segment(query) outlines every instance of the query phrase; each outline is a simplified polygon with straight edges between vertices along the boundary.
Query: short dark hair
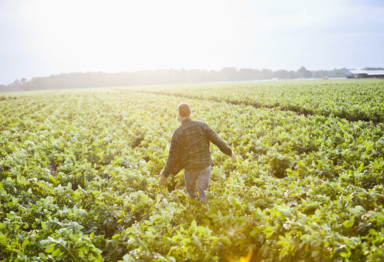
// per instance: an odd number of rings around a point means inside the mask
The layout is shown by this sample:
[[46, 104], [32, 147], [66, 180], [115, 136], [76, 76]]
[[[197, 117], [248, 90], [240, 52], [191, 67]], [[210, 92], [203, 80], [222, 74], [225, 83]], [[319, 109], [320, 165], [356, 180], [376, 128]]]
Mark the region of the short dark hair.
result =
[[178, 107], [179, 115], [182, 117], [189, 117], [191, 114], [191, 110], [189, 104], [185, 103], [181, 103], [181, 105], [180, 103]]

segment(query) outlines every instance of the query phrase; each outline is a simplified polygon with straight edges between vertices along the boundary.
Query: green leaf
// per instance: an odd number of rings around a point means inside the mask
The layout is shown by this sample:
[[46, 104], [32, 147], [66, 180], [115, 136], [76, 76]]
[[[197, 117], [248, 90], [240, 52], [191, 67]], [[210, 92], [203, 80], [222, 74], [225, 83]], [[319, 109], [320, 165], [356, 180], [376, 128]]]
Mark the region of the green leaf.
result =
[[343, 226], [346, 228], [350, 228], [353, 227], [353, 226], [355, 222], [355, 217], [351, 216], [353, 217], [349, 220], [347, 220], [343, 222]]
[[311, 252], [311, 256], [314, 258], [318, 257], [320, 253], [320, 251], [319, 250], [315, 250]]
[[48, 253], [52, 253], [55, 248], [55, 246], [56, 245], [52, 244], [48, 246], [45, 251]]
[[59, 248], [55, 249], [55, 250], [51, 255], [54, 257], [59, 257], [61, 255], [61, 251], [60, 248]]
[[228, 246], [230, 246], [232, 242], [228, 237], [225, 236], [220, 239], [222, 243]]
[[196, 230], [197, 226], [196, 220], [193, 220], [191, 224], [191, 228], [194, 232]]
[[40, 244], [43, 246], [47, 245], [52, 242], [49, 240], [44, 239], [46, 240], [42, 240], [41, 239]]
[[22, 245], [23, 250], [24, 249], [26, 245], [27, 247], [28, 243], [29, 245], [30, 243], [29, 239], [28, 239], [24, 240], [24, 241]]
[[341, 256], [346, 258], [350, 256], [350, 254], [346, 252], [341, 252], [340, 254]]

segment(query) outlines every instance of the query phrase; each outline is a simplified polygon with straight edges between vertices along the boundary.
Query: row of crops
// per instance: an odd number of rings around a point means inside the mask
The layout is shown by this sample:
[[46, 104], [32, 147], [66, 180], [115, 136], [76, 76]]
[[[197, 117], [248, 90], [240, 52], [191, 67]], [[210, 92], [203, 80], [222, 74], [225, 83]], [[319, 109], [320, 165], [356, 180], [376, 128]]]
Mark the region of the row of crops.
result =
[[[253, 105], [230, 103], [221, 100], [229, 90], [211, 87], [211, 94], [185, 90], [176, 96], [170, 96], [170, 90], [155, 89], [165, 95], [139, 92], [129, 89], [108, 89], [31, 93], [19, 93], [16, 99], [8, 100], [0, 104], [0, 260], [5, 261], [231, 261], [244, 257], [252, 257], [252, 261], [382, 261], [384, 257], [384, 135], [384, 124], [371, 121], [351, 121], [331, 115], [307, 115], [277, 108], [257, 108]], [[214, 147], [210, 147], [214, 161], [207, 203], [202, 203], [189, 199], [185, 192], [182, 172], [171, 178], [166, 189], [158, 186], [158, 176], [165, 164], [172, 132], [178, 125], [176, 107], [182, 100], [191, 104], [194, 118], [206, 121], [229, 143], [238, 157], [236, 164]], [[234, 99], [245, 88], [232, 89]], [[370, 88], [367, 81], [364, 86], [351, 89]], [[343, 96], [355, 96], [353, 91]]]
[[[347, 80], [299, 81], [254, 82], [231, 84], [215, 84], [195, 86], [181, 86], [168, 87], [160, 89], [151, 87], [136, 89], [141, 91], [157, 93], [164, 93], [178, 96], [228, 102], [233, 104], [250, 105], [257, 107], [277, 108], [283, 110], [287, 110], [305, 114], [314, 114], [328, 116], [337, 116], [349, 120], [355, 121], [359, 120], [376, 122], [384, 122], [384, 81], [381, 79], [364, 79], [356, 80]], [[236, 88], [235, 92], [232, 90]]]
[[0, 95], [0, 103], [7, 101], [5, 100], [16, 99], [15, 97], [7, 96], [3, 95]]

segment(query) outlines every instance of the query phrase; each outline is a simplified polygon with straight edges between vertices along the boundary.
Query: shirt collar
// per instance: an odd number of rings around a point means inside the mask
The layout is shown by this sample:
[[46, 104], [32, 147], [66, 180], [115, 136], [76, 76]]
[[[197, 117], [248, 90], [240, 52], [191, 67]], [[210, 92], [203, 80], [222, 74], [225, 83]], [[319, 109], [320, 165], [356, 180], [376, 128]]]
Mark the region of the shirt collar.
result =
[[189, 117], [185, 119], [180, 123], [183, 124], [191, 121], [193, 120]]

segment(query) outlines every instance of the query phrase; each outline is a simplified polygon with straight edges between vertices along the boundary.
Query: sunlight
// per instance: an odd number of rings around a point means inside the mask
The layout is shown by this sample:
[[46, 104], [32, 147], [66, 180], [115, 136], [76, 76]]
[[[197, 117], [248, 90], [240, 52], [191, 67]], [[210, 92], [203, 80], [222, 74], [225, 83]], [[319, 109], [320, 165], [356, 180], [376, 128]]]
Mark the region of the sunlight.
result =
[[383, 57], [376, 55], [381, 53], [383, 35], [383, 22], [382, 15], [384, 6], [376, 1], [370, 1], [365, 4], [334, 1], [313, 1], [213, 0], [208, 1], [200, 0], [109, 0], [66, 0], [19, 0], [17, 1], [0, 1], [0, 33], [2, 37], [0, 56], [3, 62], [1, 68], [3, 83], [22, 78], [74, 72], [108, 72], [115, 73], [131, 71], [166, 69], [185, 69], [218, 70], [228, 67], [281, 70], [279, 69], [296, 70], [302, 66], [315, 70], [327, 70], [337, 68], [362, 68], [367, 66], [382, 67]]
[[229, 4], [221, 4], [219, 12], [211, 12], [217, 8], [217, 2], [200, 3], [171, 0], [163, 1], [112, 1], [107, 3], [98, 1], [69, 1], [61, 2], [45, 0], [41, 0], [24, 6], [25, 18], [28, 22], [28, 27], [40, 44], [35, 48], [75, 71], [85, 67], [91, 70], [103, 70], [107, 71], [152, 69], [163, 68], [178, 68], [182, 65], [202, 68], [202, 60], [210, 58], [216, 62], [218, 66], [230, 64], [231, 56], [228, 57], [228, 47], [235, 46], [236, 39], [230, 34], [236, 30], [230, 15], [231, 8]]
[[250, 262], [252, 259], [254, 251], [252, 247], [247, 255], [248, 256], [242, 257], [238, 258], [240, 259], [227, 258], [227, 261], [230, 262]]

